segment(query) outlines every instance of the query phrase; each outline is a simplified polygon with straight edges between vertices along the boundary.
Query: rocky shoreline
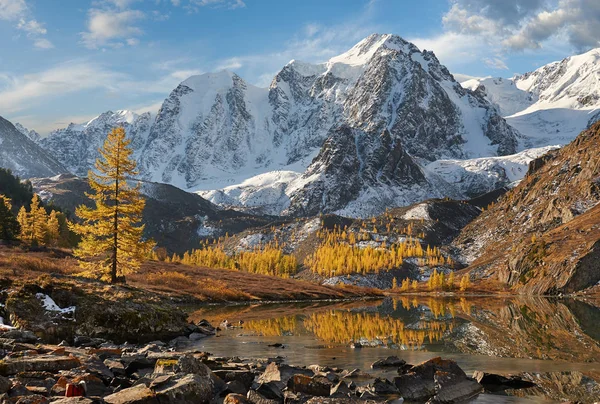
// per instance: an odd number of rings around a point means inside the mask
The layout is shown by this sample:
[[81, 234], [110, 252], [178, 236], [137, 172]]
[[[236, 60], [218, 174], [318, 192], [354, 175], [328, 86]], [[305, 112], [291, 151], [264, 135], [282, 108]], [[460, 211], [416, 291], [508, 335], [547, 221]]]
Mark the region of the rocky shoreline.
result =
[[436, 358], [413, 366], [394, 356], [373, 363], [372, 369], [384, 368], [398, 371], [392, 380], [374, 377], [358, 369], [345, 369], [325, 367], [317, 365], [302, 367], [285, 364], [281, 357], [259, 359], [215, 357], [208, 353], [194, 349], [190, 342], [215, 334], [215, 328], [205, 321], [192, 325], [197, 329], [188, 337], [179, 337], [167, 342], [156, 341], [146, 344], [116, 344], [97, 338], [77, 337], [72, 346], [66, 342], [56, 345], [43, 344], [31, 331], [11, 330], [4, 333], [0, 339], [0, 347], [3, 358], [0, 362], [0, 402], [9, 404], [44, 403], [172, 404], [179, 403], [271, 404], [292, 403], [416, 402], [447, 403], [461, 402], [486, 391], [531, 388], [535, 384], [517, 377], [510, 378], [478, 372], [470, 378], [454, 361]]

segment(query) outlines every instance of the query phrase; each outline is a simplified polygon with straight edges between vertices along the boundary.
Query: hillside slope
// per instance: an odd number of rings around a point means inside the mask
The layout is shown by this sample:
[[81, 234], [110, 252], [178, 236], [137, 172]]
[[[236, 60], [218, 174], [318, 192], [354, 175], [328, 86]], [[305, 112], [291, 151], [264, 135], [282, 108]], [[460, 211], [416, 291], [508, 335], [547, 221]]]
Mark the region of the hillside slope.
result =
[[9, 169], [16, 175], [22, 178], [41, 177], [48, 177], [67, 172], [64, 166], [51, 156], [43, 149], [6, 119], [0, 117], [0, 167]]
[[520, 293], [570, 293], [595, 286], [600, 280], [598, 265], [600, 258], [600, 159], [598, 152], [600, 146], [600, 122], [581, 133], [570, 145], [532, 162], [529, 173], [519, 186], [509, 192], [496, 204], [467, 226], [454, 243], [460, 250], [465, 261], [470, 264], [470, 271], [477, 278], [491, 278], [507, 284]]

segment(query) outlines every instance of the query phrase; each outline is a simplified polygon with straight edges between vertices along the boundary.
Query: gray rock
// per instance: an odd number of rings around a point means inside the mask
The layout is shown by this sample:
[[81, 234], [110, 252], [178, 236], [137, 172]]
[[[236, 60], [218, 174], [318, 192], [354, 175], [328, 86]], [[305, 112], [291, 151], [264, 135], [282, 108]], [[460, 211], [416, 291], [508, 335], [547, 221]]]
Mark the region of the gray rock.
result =
[[38, 356], [11, 358], [5, 358], [0, 364], [0, 375], [6, 376], [16, 374], [21, 372], [38, 371], [57, 372], [61, 370], [68, 370], [80, 366], [80, 361], [74, 357], [64, 357], [49, 355], [36, 355]]
[[0, 376], [0, 394], [4, 394], [4, 393], [8, 392], [12, 384], [11, 380], [3, 376]]
[[393, 367], [400, 367], [405, 365], [406, 363], [405, 361], [401, 359], [396, 356], [390, 356], [384, 359], [381, 359], [373, 363], [371, 366], [374, 369], [378, 368]]
[[236, 394], [231, 393], [233, 394], [228, 394], [225, 398], [223, 404], [247, 404], [248, 402], [246, 395]]
[[305, 375], [297, 374], [290, 378], [287, 385], [288, 389], [296, 393], [301, 393], [313, 396], [320, 396], [327, 397], [330, 395], [332, 384], [326, 377], [318, 376], [310, 377]]
[[463, 376], [438, 371], [434, 376], [434, 378], [436, 393], [430, 402], [449, 404], [464, 401], [477, 395], [483, 391], [483, 386], [474, 380]]
[[153, 391], [144, 385], [138, 385], [133, 387], [125, 389], [111, 395], [104, 397], [104, 401], [109, 404], [159, 404]]
[[247, 398], [248, 402], [255, 404], [279, 404], [283, 403], [283, 399], [270, 399], [265, 397], [256, 391], [254, 390], [250, 390], [247, 395]]

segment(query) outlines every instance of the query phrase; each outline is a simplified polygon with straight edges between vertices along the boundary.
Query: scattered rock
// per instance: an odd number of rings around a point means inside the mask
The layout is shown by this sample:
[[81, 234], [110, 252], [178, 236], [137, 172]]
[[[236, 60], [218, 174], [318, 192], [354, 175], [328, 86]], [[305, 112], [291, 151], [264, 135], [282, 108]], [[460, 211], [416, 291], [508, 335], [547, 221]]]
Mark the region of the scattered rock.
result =
[[287, 385], [288, 389], [297, 393], [302, 393], [313, 396], [319, 396], [328, 397], [330, 394], [332, 386], [331, 382], [327, 378], [320, 376], [311, 377], [301, 374], [297, 374], [290, 378]]
[[352, 391], [344, 381], [341, 381], [331, 388], [330, 393], [330, 397], [335, 398], [346, 398], [351, 396], [352, 395]]
[[254, 390], [250, 390], [247, 395], [247, 401], [254, 404], [279, 404], [283, 403], [283, 399], [270, 399], [265, 397], [258, 392]]
[[401, 359], [396, 356], [390, 356], [384, 359], [381, 359], [373, 363], [371, 366], [373, 369], [389, 367], [401, 367], [405, 365], [406, 363], [405, 361]]
[[80, 361], [74, 357], [59, 357], [51, 355], [36, 355], [38, 356], [15, 358], [8, 358], [0, 361], [0, 375], [6, 376], [16, 374], [20, 372], [35, 371], [40, 371], [57, 372], [61, 370], [68, 370], [77, 367], [81, 365]]
[[225, 398], [223, 403], [226, 404], [247, 404], [248, 402], [245, 395], [237, 394], [231, 393], [233, 394], [228, 394]]
[[461, 375], [438, 371], [437, 371], [434, 376], [436, 395], [430, 400], [434, 403], [453, 403], [465, 401], [477, 395], [483, 391], [483, 386], [473, 379], [461, 376]]
[[511, 389], [520, 389], [536, 387], [536, 384], [530, 381], [525, 380], [518, 376], [504, 376], [495, 374], [487, 373], [480, 371], [475, 371], [473, 375], [473, 379], [480, 383], [487, 391], [496, 392]]
[[111, 395], [104, 397], [104, 401], [109, 404], [158, 404], [153, 391], [144, 385], [139, 385], [129, 388], [125, 389]]

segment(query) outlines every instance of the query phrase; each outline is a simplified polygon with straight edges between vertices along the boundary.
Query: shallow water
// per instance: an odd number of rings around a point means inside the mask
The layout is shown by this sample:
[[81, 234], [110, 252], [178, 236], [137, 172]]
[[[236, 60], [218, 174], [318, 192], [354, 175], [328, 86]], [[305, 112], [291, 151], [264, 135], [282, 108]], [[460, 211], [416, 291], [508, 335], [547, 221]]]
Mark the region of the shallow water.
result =
[[[367, 301], [328, 304], [318, 303], [205, 307], [190, 314], [193, 320], [205, 318], [215, 325], [226, 319], [237, 326], [241, 319], [244, 323], [236, 328], [221, 331], [218, 335], [198, 342], [199, 347], [217, 356], [238, 356], [244, 358], [262, 358], [283, 356], [288, 364], [301, 365], [319, 364], [349, 369], [360, 368], [375, 376], [381, 375], [393, 377], [393, 373], [371, 371], [370, 366], [375, 360], [395, 354], [410, 363], [418, 363], [436, 356], [453, 359], [469, 374], [476, 370], [505, 374], [509, 373], [582, 372], [599, 380], [600, 367], [600, 309], [594, 303], [579, 300], [532, 298], [528, 299], [506, 298], [439, 299], [412, 297], [397, 300]], [[548, 384], [560, 398], [578, 399], [578, 376]], [[489, 395], [478, 396], [477, 403], [556, 402], [542, 397], [524, 398]], [[351, 342], [361, 342], [363, 349], [350, 348]], [[275, 343], [284, 344], [284, 348], [268, 347]]]

